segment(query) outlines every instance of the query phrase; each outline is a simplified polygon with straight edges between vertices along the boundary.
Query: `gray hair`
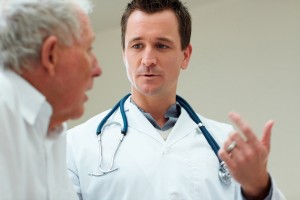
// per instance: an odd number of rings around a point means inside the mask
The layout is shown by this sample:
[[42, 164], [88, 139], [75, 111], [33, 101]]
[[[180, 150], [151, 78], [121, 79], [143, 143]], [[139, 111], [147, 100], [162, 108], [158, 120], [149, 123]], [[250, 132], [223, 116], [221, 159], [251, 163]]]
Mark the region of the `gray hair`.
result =
[[71, 45], [76, 40], [80, 40], [81, 30], [79, 16], [80, 13], [89, 14], [92, 10], [92, 4], [87, 0], [0, 0], [0, 66], [18, 71], [22, 71], [22, 67], [30, 68], [33, 63], [38, 63], [40, 60], [40, 51], [44, 40], [49, 36], [54, 35], [58, 38], [59, 42], [65, 45]]

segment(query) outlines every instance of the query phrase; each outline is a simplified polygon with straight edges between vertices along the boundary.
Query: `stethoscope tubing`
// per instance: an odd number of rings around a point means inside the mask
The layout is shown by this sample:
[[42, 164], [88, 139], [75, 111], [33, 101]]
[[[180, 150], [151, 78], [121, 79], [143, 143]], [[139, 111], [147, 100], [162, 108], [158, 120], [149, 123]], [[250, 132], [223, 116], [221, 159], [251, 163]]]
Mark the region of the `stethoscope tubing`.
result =
[[220, 163], [222, 162], [219, 157], [218, 154], [218, 152], [220, 148], [216, 141], [214, 139], [203, 124], [199, 117], [198, 116], [189, 104], [188, 102], [178, 95], [176, 95], [176, 99], [179, 104], [184, 108], [192, 119], [198, 126], [200, 130], [203, 134], [209, 144], [217, 157]]
[[125, 102], [127, 99], [131, 94], [129, 93], [120, 100], [110, 111], [102, 120], [98, 126], [97, 129], [96, 134], [98, 135], [102, 133], [102, 130], [104, 126], [107, 121], [118, 108], [120, 108], [120, 111], [122, 116], [123, 122], [123, 126], [121, 130], [121, 133], [125, 136], [127, 134], [128, 128], [128, 124], [127, 115], [126, 117], [124, 106]]
[[[101, 146], [101, 157], [99, 167], [102, 174], [95, 174], [93, 173], [89, 175], [96, 176], [101, 176], [106, 174], [117, 170], [119, 168], [113, 169], [113, 166], [114, 160], [121, 143], [126, 135], [128, 130], [128, 122], [124, 107], [125, 102], [127, 99], [131, 94], [129, 93], [120, 100], [103, 119], [99, 124], [97, 128], [96, 134], [100, 139], [99, 145]], [[119, 108], [122, 116], [123, 122], [123, 126], [121, 129], [121, 138], [118, 143], [112, 157], [111, 166], [109, 170], [105, 170], [101, 169], [102, 157], [102, 156], [101, 134], [107, 120], [113, 115], [113, 113]], [[219, 177], [222, 182], [228, 186], [231, 182], [231, 176], [227, 167], [225, 163], [219, 158], [218, 153], [220, 147], [208, 131], [196, 113], [192, 108], [183, 98], [178, 95], [176, 95], [176, 100], [187, 112], [193, 121], [197, 124], [199, 129], [202, 133], [207, 141], [214, 152], [219, 161], [220, 165], [219, 172]]]

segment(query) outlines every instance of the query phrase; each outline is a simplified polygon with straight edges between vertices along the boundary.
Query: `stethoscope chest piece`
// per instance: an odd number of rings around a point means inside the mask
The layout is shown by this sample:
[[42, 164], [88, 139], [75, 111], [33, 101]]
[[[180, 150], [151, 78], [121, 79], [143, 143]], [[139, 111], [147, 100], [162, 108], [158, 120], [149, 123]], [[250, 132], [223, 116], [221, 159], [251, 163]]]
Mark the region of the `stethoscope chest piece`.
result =
[[219, 172], [219, 177], [222, 183], [224, 183], [226, 185], [230, 185], [232, 181], [232, 178], [228, 169], [224, 161], [222, 161], [220, 165]]

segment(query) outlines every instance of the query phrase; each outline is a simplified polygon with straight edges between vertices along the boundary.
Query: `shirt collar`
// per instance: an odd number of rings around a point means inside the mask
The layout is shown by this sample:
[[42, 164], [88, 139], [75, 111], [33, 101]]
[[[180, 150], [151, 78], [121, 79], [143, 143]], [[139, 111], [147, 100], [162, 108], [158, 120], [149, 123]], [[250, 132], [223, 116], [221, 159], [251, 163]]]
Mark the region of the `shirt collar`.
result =
[[16, 91], [17, 97], [16, 97], [18, 102], [20, 106], [20, 113], [22, 116], [28, 123], [33, 124], [35, 123], [40, 112], [49, 119], [52, 113], [52, 108], [48, 102], [47, 102], [45, 97], [40, 92], [24, 79], [16, 73], [10, 70], [6, 70], [7, 72], [7, 76], [11, 79]]
[[131, 99], [130, 98], [130, 102], [134, 104], [144, 115], [149, 121], [156, 129], [164, 131], [169, 129], [173, 127], [177, 121], [181, 113], [181, 106], [177, 103], [174, 104], [169, 107], [164, 116], [164, 117], [169, 120], [161, 127], [159, 126], [155, 120], [151, 115], [151, 114], [146, 112], [141, 108]]

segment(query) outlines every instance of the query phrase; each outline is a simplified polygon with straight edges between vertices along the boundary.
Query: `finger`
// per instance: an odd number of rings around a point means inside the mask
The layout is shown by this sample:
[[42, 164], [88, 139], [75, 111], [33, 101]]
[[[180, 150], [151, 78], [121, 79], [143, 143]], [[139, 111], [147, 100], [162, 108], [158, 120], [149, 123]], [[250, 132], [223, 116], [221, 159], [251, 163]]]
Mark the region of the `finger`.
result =
[[232, 141], [236, 141], [237, 145], [238, 148], [239, 146], [239, 148], [247, 145], [245, 141], [242, 137], [239, 132], [235, 131], [230, 137], [230, 138]]
[[233, 150], [227, 153], [231, 155], [229, 155], [231, 159], [234, 159], [235, 161], [239, 161], [244, 159], [244, 155], [248, 148], [249, 148], [249, 144], [246, 142], [244, 140], [238, 132], [236, 132], [230, 136], [230, 140], [235, 142], [236, 144], [236, 146], [232, 149]]
[[[226, 141], [224, 141], [224, 142], [221, 149], [220, 149], [218, 153], [220, 157], [220, 158], [226, 162], [228, 162], [232, 155], [232, 151], [236, 148], [236, 144], [234, 145], [232, 144], [237, 142], [231, 138], [233, 138], [233, 135], [237, 134], [237, 132], [235, 131], [231, 133], [230, 134], [230, 135]], [[232, 146], [233, 145], [232, 149], [230, 146]]]
[[228, 146], [234, 141], [231, 140], [231, 136], [235, 133], [233, 132], [231, 132], [230, 135], [224, 142], [218, 153], [220, 158], [225, 161], [225, 162], [229, 160], [229, 154], [227, 150]]
[[226, 149], [227, 149], [229, 145], [234, 141], [232, 139], [233, 135], [237, 132], [234, 130], [231, 132], [230, 133], [228, 137], [224, 142], [222, 145], [223, 148]]
[[222, 160], [226, 163], [228, 163], [230, 160], [230, 154], [228, 154], [228, 152], [223, 148], [219, 150], [218, 153], [218, 154], [221, 159]]
[[232, 153], [238, 151], [242, 150], [243, 152], [243, 148], [246, 146], [244, 141], [238, 132], [237, 133], [236, 131], [232, 133], [229, 137], [226, 143], [224, 143], [223, 148], [224, 149], [225, 149], [227, 153], [231, 156], [234, 154]]
[[255, 134], [253, 132], [250, 127], [238, 114], [234, 112], [230, 112], [229, 115], [229, 117], [232, 121], [242, 132], [246, 138], [248, 142], [251, 142], [257, 140], [257, 138]]
[[271, 138], [271, 136], [272, 128], [274, 124], [274, 122], [275, 121], [271, 120], [267, 122], [264, 127], [261, 143], [265, 146], [269, 153], [270, 150]]
[[222, 161], [224, 161], [229, 169], [235, 168], [235, 163], [233, 159], [232, 158], [232, 154], [228, 154], [228, 152], [223, 148], [219, 150], [218, 154]]

